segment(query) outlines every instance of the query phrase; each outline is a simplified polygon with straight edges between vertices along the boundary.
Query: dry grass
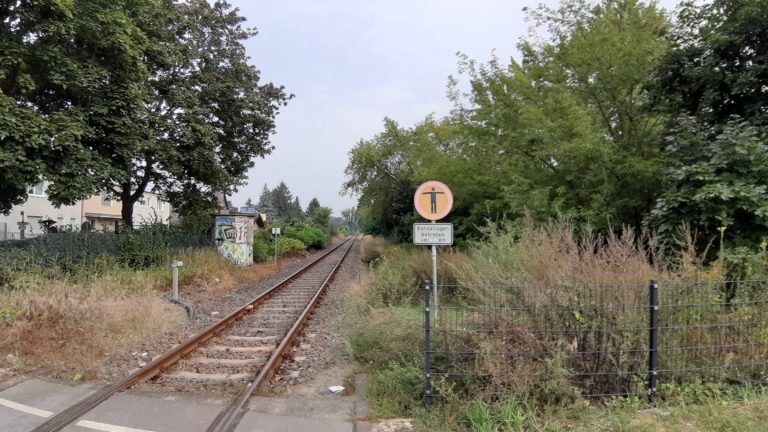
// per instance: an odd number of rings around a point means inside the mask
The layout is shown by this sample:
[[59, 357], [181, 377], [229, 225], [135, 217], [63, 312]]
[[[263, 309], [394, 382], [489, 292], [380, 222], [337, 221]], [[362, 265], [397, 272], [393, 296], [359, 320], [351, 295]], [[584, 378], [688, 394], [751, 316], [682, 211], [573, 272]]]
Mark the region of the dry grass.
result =
[[111, 352], [138, 344], [161, 332], [167, 331], [183, 322], [186, 318], [184, 311], [156, 297], [138, 296], [111, 299], [107, 298], [57, 301], [40, 296], [35, 296], [28, 299], [28, 312], [11, 324], [6, 324], [3, 339], [0, 343], [5, 351], [18, 358], [12, 365], [15, 370], [22, 371], [45, 367], [51, 367], [61, 374], [79, 373], [85, 380], [99, 377], [99, 361]]
[[[170, 291], [171, 273], [170, 266], [137, 271], [117, 267], [90, 272], [82, 271], [70, 275], [47, 271], [26, 273], [19, 277], [13, 290], [0, 290], [0, 310], [6, 314], [0, 317], [0, 361], [5, 360], [6, 364], [0, 364], [18, 371], [25, 371], [42, 367], [52, 367], [61, 374], [79, 374], [87, 379], [98, 376], [99, 363], [108, 353], [132, 347], [183, 323], [187, 319], [182, 309], [165, 301], [162, 296]], [[182, 253], [177, 257], [185, 263], [181, 270], [181, 295], [183, 300], [218, 297], [247, 283], [251, 283], [273, 274], [281, 269], [273, 264], [260, 264], [249, 267], [240, 267], [223, 260], [215, 250], [191, 250]]]
[[472, 244], [472, 260], [465, 266], [457, 269], [457, 276], [464, 284], [487, 285], [579, 285], [643, 283], [652, 278], [665, 279], [671, 277], [662, 269], [657, 266], [658, 241], [654, 236], [646, 235], [639, 239], [631, 229], [623, 229], [620, 234], [599, 235], [588, 233], [577, 235], [574, 225], [569, 220], [557, 220], [538, 226], [529, 221], [516, 228], [494, 225], [487, 227], [485, 234], [489, 240]]

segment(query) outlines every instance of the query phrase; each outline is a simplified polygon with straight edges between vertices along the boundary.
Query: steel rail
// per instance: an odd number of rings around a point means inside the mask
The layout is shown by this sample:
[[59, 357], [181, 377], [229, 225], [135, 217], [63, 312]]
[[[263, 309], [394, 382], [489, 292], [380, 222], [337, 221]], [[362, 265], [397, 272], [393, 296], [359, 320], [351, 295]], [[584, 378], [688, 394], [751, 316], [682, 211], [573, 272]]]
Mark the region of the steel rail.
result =
[[231, 432], [235, 430], [245, 412], [245, 406], [253, 393], [270, 380], [286, 356], [288, 351], [318, 304], [320, 299], [351, 249], [355, 243], [354, 239], [330, 272], [305, 308], [276, 349], [262, 368], [256, 378], [244, 385], [241, 389], [222, 410], [206, 430], [206, 432]]
[[143, 369], [130, 374], [118, 382], [103, 387], [94, 393], [50, 418], [45, 422], [35, 428], [31, 432], [55, 432], [59, 431], [90, 411], [116, 393], [129, 388], [136, 384], [148, 380], [175, 363], [219, 332], [226, 328], [277, 292], [282, 287], [318, 263], [345, 244], [350, 240], [338, 244], [325, 252], [314, 260], [296, 271], [246, 304], [196, 335], [189, 338], [179, 346], [152, 362]]

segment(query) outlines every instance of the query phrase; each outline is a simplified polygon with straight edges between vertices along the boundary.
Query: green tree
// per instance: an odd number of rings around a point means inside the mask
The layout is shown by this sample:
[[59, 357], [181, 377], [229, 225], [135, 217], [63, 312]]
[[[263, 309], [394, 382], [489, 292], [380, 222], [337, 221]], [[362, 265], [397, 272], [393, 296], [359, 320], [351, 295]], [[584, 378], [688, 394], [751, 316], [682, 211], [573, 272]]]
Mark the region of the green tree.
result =
[[639, 230], [659, 193], [663, 164], [658, 141], [666, 116], [652, 110], [650, 95], [646, 91], [647, 79], [660, 58], [668, 51], [669, 43], [665, 36], [669, 25], [665, 16], [653, 4], [635, 0], [604, 0], [596, 4], [575, 0], [566, 0], [556, 9], [541, 7], [531, 13], [536, 29], [545, 28], [549, 36], [521, 42], [522, 61], [505, 65], [495, 58], [483, 65], [461, 55], [460, 72], [469, 76], [470, 91], [464, 95], [453, 78], [448, 92], [456, 106], [450, 117], [438, 120], [429, 117], [412, 128], [403, 128], [386, 118], [383, 132], [368, 140], [361, 140], [350, 153], [345, 191], [359, 196], [359, 223], [366, 232], [380, 233], [404, 241], [410, 238], [410, 223], [420, 219], [413, 213], [412, 194], [419, 183], [432, 179], [444, 181], [454, 191], [454, 210], [445, 220], [455, 222], [457, 237], [478, 236], [477, 228], [489, 220], [523, 217], [527, 213], [538, 220], [564, 214], [603, 230], [626, 223]]
[[648, 214], [658, 193], [662, 166], [658, 143], [664, 117], [650, 109], [650, 98], [645, 88], [648, 75], [668, 49], [666, 34], [668, 22], [655, 5], [635, 0], [605, 0], [595, 4], [574, 0], [568, 0], [556, 10], [542, 6], [531, 14], [536, 26], [546, 28], [550, 36], [534, 43], [524, 41], [521, 45], [523, 61], [504, 67], [495, 59], [485, 66], [464, 59], [463, 68], [471, 78], [470, 106], [460, 109], [463, 120], [475, 130], [476, 139], [498, 163], [515, 167], [516, 179], [500, 186], [508, 186], [507, 194], [515, 201], [528, 195], [538, 196], [559, 204], [559, 211], [605, 230], [613, 225], [628, 224], [640, 230], [644, 216]]
[[415, 219], [413, 209], [412, 196], [415, 190], [413, 148], [409, 132], [399, 128], [396, 122], [387, 118], [384, 122], [384, 131], [369, 140], [362, 140], [349, 152], [350, 160], [345, 170], [348, 179], [343, 186], [346, 193], [359, 195], [359, 206], [365, 209], [367, 233], [382, 234], [403, 241], [409, 237], [408, 221]]
[[260, 194], [259, 199], [257, 206], [259, 211], [266, 214], [268, 218], [268, 220], [272, 220], [276, 219], [276, 213], [272, 199], [272, 194], [268, 187], [269, 186], [265, 183]]
[[294, 217], [300, 220], [304, 218], [304, 213], [301, 205], [298, 196], [295, 196], [293, 201], [290, 207], [290, 211], [289, 215], [290, 217]]
[[757, 245], [768, 233], [768, 139], [765, 128], [754, 127], [736, 116], [721, 128], [715, 129], [703, 124], [692, 117], [680, 117], [670, 132], [665, 148], [670, 157], [670, 165], [667, 171], [664, 192], [649, 217], [649, 223], [668, 238], [685, 222], [702, 234], [701, 239], [704, 243], [716, 237], [718, 228], [727, 226], [729, 237], [736, 243]]
[[[104, 2], [92, 0], [45, 2], [5, 1], [0, 9], [0, 137], [0, 212], [8, 212], [11, 206], [26, 200], [26, 185], [36, 183], [43, 177], [53, 182], [47, 192], [54, 204], [70, 204], [95, 192], [99, 186], [97, 174], [109, 169], [109, 164], [88, 147], [94, 136], [104, 137], [107, 130], [135, 137], [136, 129], [126, 117], [142, 112], [143, 85], [151, 74], [143, 59], [152, 44], [142, 27], [144, 22], [158, 12], [157, 4], [150, 0]], [[112, 123], [98, 121], [112, 114]]]
[[294, 200], [293, 196], [285, 182], [281, 181], [278, 186], [271, 191], [271, 200], [275, 213], [276, 218], [288, 217], [292, 215], [294, 204]]
[[268, 154], [273, 148], [268, 138], [275, 128], [274, 119], [279, 109], [289, 98], [282, 89], [269, 83], [260, 86], [260, 72], [248, 62], [242, 42], [256, 34], [255, 30], [242, 27], [243, 18], [224, 1], [189, 0], [179, 4], [164, 0], [164, 12], [155, 17], [153, 30], [161, 34], [159, 39], [169, 41], [158, 48], [155, 61], [150, 63], [153, 72], [145, 102], [149, 117], [150, 135], [147, 141], [136, 141], [126, 157], [112, 161], [113, 174], [104, 180], [105, 185], [118, 194], [123, 204], [122, 215], [128, 225], [132, 219], [132, 206], [148, 185], [165, 194], [174, 206], [183, 212], [186, 205], [196, 199], [214, 201], [216, 191], [229, 194], [246, 179], [248, 169], [252, 167], [254, 158]]
[[766, 202], [768, 187], [767, 155], [768, 113], [768, 3], [758, 0], [716, 0], [706, 4], [686, 2], [680, 10], [677, 30], [673, 35], [674, 47], [658, 66], [653, 89], [657, 102], [672, 118], [665, 135], [665, 150], [669, 167], [666, 173], [664, 191], [647, 222], [652, 227], [660, 229], [669, 241], [678, 225], [688, 223], [697, 231], [703, 244], [717, 236], [719, 227], [728, 227], [728, 239], [734, 243], [755, 246], [768, 234], [768, 209]]
[[683, 114], [695, 116], [699, 120], [711, 125], [723, 125], [736, 115], [756, 125], [768, 125], [768, 98], [766, 94], [768, 87], [768, 3], [762, 0], [716, 0], [705, 4], [689, 1], [683, 2], [679, 15], [677, 31], [672, 34], [675, 47], [663, 60], [656, 71], [655, 93], [674, 115]]
[[312, 198], [308, 205], [305, 213], [307, 217], [311, 217], [320, 206], [320, 204], [317, 198]]
[[341, 210], [341, 214], [344, 226], [346, 226], [351, 232], [356, 232], [359, 230], [358, 219], [358, 212], [356, 207], [352, 207]]
[[[281, 87], [259, 84], [259, 70], [248, 64], [242, 41], [256, 34], [254, 30], [241, 27], [243, 19], [225, 2], [154, 0], [104, 2], [91, 0], [55, 2], [13, 2], [2, 12], [0, 75], [4, 88], [0, 108], [8, 127], [0, 133], [3, 174], [16, 164], [20, 167], [0, 181], [0, 190], [8, 192], [0, 211], [25, 198], [19, 186], [41, 176], [52, 182], [47, 195], [56, 204], [70, 203], [99, 190], [108, 192], [122, 200], [122, 218], [129, 227], [133, 221], [133, 205], [149, 187], [164, 194], [181, 214], [214, 201], [217, 193], [230, 193], [243, 182], [254, 157], [267, 155], [272, 149], [268, 139], [274, 128], [274, 117], [288, 98]], [[19, 137], [26, 130], [28, 137]]]
[[315, 212], [311, 218], [311, 222], [316, 225], [322, 228], [329, 233], [331, 226], [330, 221], [332, 213], [332, 209], [325, 207], [319, 207]]

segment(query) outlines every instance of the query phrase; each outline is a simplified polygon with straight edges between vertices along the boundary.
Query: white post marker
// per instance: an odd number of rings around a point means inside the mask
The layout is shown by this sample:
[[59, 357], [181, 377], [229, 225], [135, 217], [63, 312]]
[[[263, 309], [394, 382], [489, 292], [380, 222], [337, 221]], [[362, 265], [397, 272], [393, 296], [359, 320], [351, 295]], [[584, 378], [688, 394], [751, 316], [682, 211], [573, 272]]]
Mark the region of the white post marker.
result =
[[453, 202], [453, 195], [449, 188], [440, 181], [427, 181], [418, 187], [414, 195], [414, 205], [419, 215], [432, 222], [428, 224], [414, 224], [413, 231], [413, 238], [414, 244], [431, 245], [432, 265], [433, 276], [432, 281], [434, 296], [435, 320], [438, 316], [439, 302], [437, 282], [437, 245], [450, 245], [453, 241], [453, 235], [452, 224], [437, 224], [436, 221], [441, 219], [448, 215], [452, 208]]
[[175, 302], [179, 302], [179, 267], [183, 266], [183, 262], [178, 260], [173, 260], [171, 266], [172, 264], [172, 297]]
[[276, 265], [277, 263], [278, 251], [278, 237], [281, 233], [281, 228], [277, 227], [273, 227], [272, 229], [272, 233], [274, 236], [274, 261]]

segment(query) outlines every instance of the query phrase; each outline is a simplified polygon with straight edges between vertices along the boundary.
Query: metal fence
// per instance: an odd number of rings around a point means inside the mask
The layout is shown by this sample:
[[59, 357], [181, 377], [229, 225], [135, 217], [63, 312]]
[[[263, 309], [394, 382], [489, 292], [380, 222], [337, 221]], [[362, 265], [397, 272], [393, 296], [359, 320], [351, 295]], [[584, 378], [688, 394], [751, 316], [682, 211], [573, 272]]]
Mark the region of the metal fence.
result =
[[626, 284], [582, 286], [439, 286], [440, 307], [430, 309], [430, 284], [424, 282], [426, 400], [458, 392], [474, 398], [493, 400], [512, 394], [550, 394], [554, 399], [570, 394], [593, 398], [636, 396], [655, 398], [690, 384], [740, 385], [750, 382], [764, 382], [768, 373], [768, 281], [651, 282], [639, 285]]
[[0, 229], [0, 242], [10, 240], [20, 240], [34, 238], [44, 234], [41, 232], [32, 233], [28, 232], [23, 233], [16, 231], [4, 231]]
[[132, 267], [145, 267], [164, 260], [173, 251], [182, 249], [211, 247], [210, 237], [205, 236], [171, 233], [135, 231], [127, 234], [105, 233], [49, 233], [31, 238], [0, 240], [0, 271], [16, 271], [39, 267], [50, 267], [69, 268], [78, 263], [88, 262], [101, 255], [108, 255], [116, 257]]

